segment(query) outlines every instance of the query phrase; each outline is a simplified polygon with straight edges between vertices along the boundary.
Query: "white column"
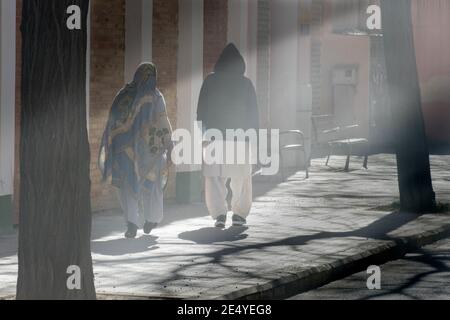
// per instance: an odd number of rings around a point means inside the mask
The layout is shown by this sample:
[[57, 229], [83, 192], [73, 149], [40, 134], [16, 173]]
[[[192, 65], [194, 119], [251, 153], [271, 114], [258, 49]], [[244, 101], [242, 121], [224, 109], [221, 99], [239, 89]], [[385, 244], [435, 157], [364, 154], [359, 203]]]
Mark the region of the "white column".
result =
[[86, 90], [86, 118], [87, 124], [88, 136], [90, 136], [90, 87], [91, 65], [91, 56], [90, 58], [91, 52], [91, 2], [89, 2], [88, 14], [87, 19], [87, 38], [86, 61]]
[[232, 42], [236, 45], [243, 55], [245, 55], [247, 50], [247, 30], [248, 8], [248, 0], [229, 0], [228, 5], [228, 42]]
[[228, 5], [228, 42], [235, 44], [241, 53], [245, 60], [247, 65], [247, 69], [246, 76], [250, 78], [256, 86], [257, 71], [256, 73], [257, 63], [256, 59], [257, 55], [256, 51], [257, 43], [257, 0], [229, 0]]
[[125, 80], [129, 83], [132, 79], [135, 71], [141, 62], [152, 61], [152, 32], [153, 0], [126, 0], [126, 18], [125, 26], [126, 30], [125, 39]]
[[248, 22], [247, 51], [246, 55], [247, 61], [247, 75], [252, 81], [257, 88], [257, 48], [258, 16], [258, 0], [248, 0]]
[[[179, 0], [179, 25], [178, 48], [177, 92], [177, 122], [175, 127], [178, 129], [186, 129], [191, 133], [192, 139], [191, 141], [192, 161], [195, 157], [195, 151], [199, 149], [200, 153], [195, 160], [201, 163], [201, 134], [196, 125], [196, 114], [199, 95], [203, 80], [203, 0]], [[201, 165], [192, 165], [187, 164], [177, 166], [176, 183], [176, 198], [179, 203], [185, 203], [201, 201], [202, 184], [201, 175]]]
[[153, 0], [142, 0], [142, 13], [141, 30], [142, 42], [141, 55], [143, 61], [152, 61], [152, 48], [153, 18], [152, 20], [153, 14]]
[[[300, 34], [298, 44], [298, 59], [299, 63], [298, 67], [299, 91], [298, 89], [299, 97], [299, 106], [297, 110], [297, 116], [299, 127], [305, 134], [305, 147], [309, 156], [311, 155], [312, 127], [312, 96], [311, 75], [311, 39], [310, 28], [307, 26], [303, 26], [304, 30], [300, 30]], [[306, 24], [310, 20], [312, 0], [301, 0], [300, 3], [299, 13], [301, 17], [301, 21]]]
[[[196, 118], [199, 95], [203, 81], [203, 1], [197, 0], [179, 0], [179, 33], [177, 91], [177, 128], [188, 129], [193, 135]], [[188, 172], [197, 171], [202, 168], [198, 165], [181, 165], [177, 167], [177, 172]]]
[[[299, 6], [298, 1], [286, 0], [276, 0], [271, 2], [271, 17], [272, 21], [271, 40], [271, 59], [270, 82], [270, 123], [272, 128], [283, 130], [297, 129], [301, 129], [297, 119], [299, 79], [299, 29]], [[289, 166], [294, 166], [298, 158], [292, 151], [289, 156], [287, 155], [285, 164]]]
[[15, 42], [16, 34], [16, 1], [0, 1], [0, 28], [1, 32], [0, 37], [0, 196], [9, 195], [13, 194], [14, 161], [15, 119], [15, 72], [16, 58], [15, 60], [16, 48]]

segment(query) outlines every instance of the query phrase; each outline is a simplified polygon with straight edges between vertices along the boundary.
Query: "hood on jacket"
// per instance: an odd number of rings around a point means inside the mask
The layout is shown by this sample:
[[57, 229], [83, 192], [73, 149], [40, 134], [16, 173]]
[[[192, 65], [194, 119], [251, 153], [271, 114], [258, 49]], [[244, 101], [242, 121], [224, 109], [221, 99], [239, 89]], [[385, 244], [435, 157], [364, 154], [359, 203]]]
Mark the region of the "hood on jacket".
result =
[[244, 59], [239, 51], [234, 44], [231, 43], [226, 46], [218, 60], [215, 66], [214, 71], [216, 73], [226, 73], [233, 74], [244, 75], [246, 70], [246, 65]]

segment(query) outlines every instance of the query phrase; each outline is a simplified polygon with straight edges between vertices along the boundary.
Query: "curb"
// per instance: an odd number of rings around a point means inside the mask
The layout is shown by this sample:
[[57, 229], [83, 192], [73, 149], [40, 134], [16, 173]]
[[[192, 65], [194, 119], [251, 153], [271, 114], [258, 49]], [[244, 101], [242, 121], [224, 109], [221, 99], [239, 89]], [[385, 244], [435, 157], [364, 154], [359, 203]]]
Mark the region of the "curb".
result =
[[269, 300], [284, 299], [318, 288], [335, 281], [342, 279], [351, 275], [365, 270], [372, 265], [381, 265], [394, 260], [401, 258], [408, 253], [435, 242], [446, 238], [450, 236], [450, 224], [432, 230], [408, 237], [400, 237], [389, 241], [363, 253], [360, 253], [337, 261], [333, 263], [310, 268], [306, 270], [300, 266], [296, 267], [290, 267], [289, 271], [282, 270], [264, 275], [264, 277], [275, 279], [264, 284], [241, 289], [213, 298], [219, 300]]

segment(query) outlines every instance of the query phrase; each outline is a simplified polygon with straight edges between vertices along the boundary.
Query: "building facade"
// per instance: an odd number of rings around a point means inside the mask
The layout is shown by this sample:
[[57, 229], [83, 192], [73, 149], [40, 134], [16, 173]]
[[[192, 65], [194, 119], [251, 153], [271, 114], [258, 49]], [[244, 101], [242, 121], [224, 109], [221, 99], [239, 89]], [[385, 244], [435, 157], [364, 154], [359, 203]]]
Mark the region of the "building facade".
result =
[[[304, 130], [309, 146], [311, 139], [311, 114], [351, 114], [351, 121], [361, 124], [362, 135], [369, 137], [373, 120], [371, 79], [377, 75], [376, 61], [377, 36], [349, 34], [336, 30], [334, 23], [337, 13], [333, 0], [91, 0], [89, 12], [87, 90], [88, 125], [91, 154], [92, 207], [94, 211], [107, 210], [118, 206], [114, 190], [100, 182], [100, 174], [97, 168], [97, 155], [101, 138], [112, 102], [119, 89], [132, 78], [134, 71], [142, 61], [154, 61], [159, 69], [159, 88], [166, 97], [169, 117], [175, 128], [193, 129], [198, 98], [203, 79], [213, 70], [214, 64], [227, 43], [234, 42], [247, 61], [247, 76], [254, 82], [257, 92], [262, 125], [266, 128]], [[19, 170], [21, 48], [20, 24], [22, 0], [1, 1], [0, 17], [1, 31], [0, 198], [0, 225], [10, 225], [12, 208], [17, 212], [13, 221], [18, 222], [20, 177]], [[413, 14], [419, 70], [423, 92], [425, 116], [430, 137], [441, 142], [450, 142], [450, 99], [448, 92], [450, 69], [450, 46], [448, 34], [450, 12], [448, 0], [413, 0]], [[181, 202], [200, 201], [202, 193], [201, 168], [197, 166], [179, 166], [171, 172], [167, 198]], [[357, 70], [358, 76], [350, 92], [351, 109], [339, 111], [335, 97], [338, 91], [333, 84], [333, 71], [342, 67]], [[294, 155], [282, 165], [292, 166], [301, 160]], [[363, 0], [364, 5], [379, 2]], [[382, 108], [377, 106], [378, 113], [383, 113]], [[351, 3], [359, 0], [343, 0]]]
[[[203, 80], [210, 73], [222, 50], [230, 42], [235, 43], [245, 57], [247, 64], [247, 76], [252, 79], [258, 92], [262, 121], [265, 127], [270, 127], [271, 115], [279, 115], [276, 110], [270, 111], [270, 99], [288, 100], [285, 106], [291, 110], [293, 116], [297, 116], [297, 87], [300, 64], [297, 58], [301, 42], [296, 35], [300, 9], [299, 2], [281, 1], [279, 5], [267, 0], [252, 1], [224, 0], [91, 0], [89, 12], [87, 90], [88, 125], [91, 154], [92, 203], [94, 211], [107, 210], [118, 206], [114, 190], [110, 187], [101, 183], [97, 162], [97, 153], [112, 101], [120, 88], [131, 79], [136, 68], [143, 61], [153, 61], [159, 68], [159, 87], [166, 99], [169, 117], [175, 128], [192, 129], [196, 116], [197, 101]], [[2, 65], [7, 65], [9, 70], [2, 71], [9, 86], [1, 86], [6, 94], [2, 94], [2, 98], [12, 100], [2, 102], [2, 110], [8, 110], [9, 114], [2, 117], [3, 122], [16, 125], [3, 129], [16, 134], [1, 134], [9, 143], [8, 160], [4, 171], [11, 173], [4, 193], [9, 197], [5, 202], [10, 203], [13, 194], [15, 211], [18, 212], [20, 180], [19, 167], [20, 115], [21, 39], [20, 32], [22, 0], [2, 2], [2, 24], [9, 25], [2, 29], [2, 44], [9, 49], [8, 56], [2, 56]], [[200, 166], [180, 166], [171, 173], [167, 197], [182, 202], [201, 201], [202, 184]], [[281, 49], [270, 55], [272, 45], [272, 32], [291, 33]], [[290, 88], [282, 89], [271, 86], [269, 82], [285, 82]], [[283, 60], [279, 72], [275, 72], [268, 66]], [[283, 125], [288, 128], [283, 119], [273, 119], [277, 127]], [[270, 28], [273, 21], [277, 22], [278, 28]], [[15, 121], [11, 123], [12, 111], [15, 115]]]

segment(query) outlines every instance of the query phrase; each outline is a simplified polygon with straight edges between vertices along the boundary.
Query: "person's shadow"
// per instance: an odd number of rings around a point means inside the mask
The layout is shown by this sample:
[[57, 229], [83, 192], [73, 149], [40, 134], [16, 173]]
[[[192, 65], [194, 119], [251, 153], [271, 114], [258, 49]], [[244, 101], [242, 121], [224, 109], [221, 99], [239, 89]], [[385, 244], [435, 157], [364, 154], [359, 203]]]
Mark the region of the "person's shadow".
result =
[[249, 236], [243, 232], [248, 231], [248, 227], [231, 227], [228, 229], [224, 229], [209, 227], [211, 228], [203, 228], [198, 230], [186, 232], [179, 234], [179, 239], [190, 241], [194, 242], [198, 244], [211, 244], [225, 242], [233, 242], [246, 239]]
[[158, 249], [157, 242], [158, 237], [150, 235], [144, 235], [140, 237], [135, 239], [127, 239], [125, 238], [106, 241], [93, 241], [91, 245], [92, 252], [97, 254], [109, 256], [122, 256], [120, 255], [139, 253], [148, 251], [152, 251]]

